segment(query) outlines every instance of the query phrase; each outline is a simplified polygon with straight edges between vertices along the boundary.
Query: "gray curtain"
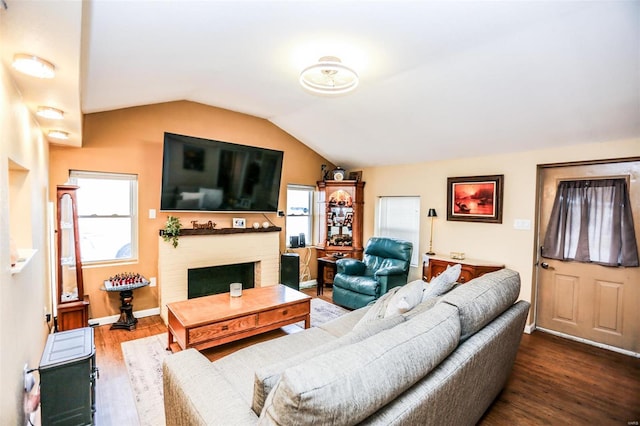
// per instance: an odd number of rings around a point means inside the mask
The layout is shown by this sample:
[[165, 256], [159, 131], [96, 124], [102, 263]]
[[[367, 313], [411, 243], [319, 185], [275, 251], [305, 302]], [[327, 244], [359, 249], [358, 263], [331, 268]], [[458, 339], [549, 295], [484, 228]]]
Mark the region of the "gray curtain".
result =
[[601, 179], [593, 180], [563, 181], [559, 183], [555, 199], [541, 252], [542, 257], [563, 260], [571, 260], [596, 263], [609, 266], [639, 267], [639, 260], [630, 199], [625, 179]]

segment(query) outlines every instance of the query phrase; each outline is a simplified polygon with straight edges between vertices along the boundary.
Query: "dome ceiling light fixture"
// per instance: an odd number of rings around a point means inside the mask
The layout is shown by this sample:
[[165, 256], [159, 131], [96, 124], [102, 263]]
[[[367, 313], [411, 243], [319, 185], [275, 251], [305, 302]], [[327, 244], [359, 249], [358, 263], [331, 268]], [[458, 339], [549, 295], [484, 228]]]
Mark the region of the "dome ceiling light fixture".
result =
[[36, 113], [39, 117], [55, 120], [62, 120], [64, 117], [64, 111], [59, 109], [47, 106], [38, 106]]
[[47, 134], [48, 137], [53, 139], [62, 140], [68, 140], [69, 138], [69, 133], [61, 130], [50, 130]]
[[317, 63], [303, 69], [300, 75], [300, 84], [307, 90], [316, 94], [331, 95], [335, 95], [347, 93], [353, 90], [358, 86], [359, 78], [356, 72], [343, 64], [339, 58], [332, 56], [324, 56], [319, 59]]
[[20, 72], [30, 76], [46, 79], [53, 78], [55, 75], [55, 67], [52, 63], [32, 54], [19, 53], [14, 55], [12, 64], [13, 68]]

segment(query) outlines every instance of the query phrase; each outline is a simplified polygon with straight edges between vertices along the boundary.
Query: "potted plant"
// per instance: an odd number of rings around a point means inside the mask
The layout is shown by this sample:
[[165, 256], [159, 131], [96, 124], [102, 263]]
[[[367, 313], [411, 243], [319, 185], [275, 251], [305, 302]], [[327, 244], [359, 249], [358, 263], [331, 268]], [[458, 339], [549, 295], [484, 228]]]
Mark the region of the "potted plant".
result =
[[164, 231], [162, 236], [164, 241], [171, 242], [174, 248], [178, 247], [178, 240], [181, 227], [181, 223], [178, 217], [172, 216], [168, 216], [165, 226], [163, 231]]

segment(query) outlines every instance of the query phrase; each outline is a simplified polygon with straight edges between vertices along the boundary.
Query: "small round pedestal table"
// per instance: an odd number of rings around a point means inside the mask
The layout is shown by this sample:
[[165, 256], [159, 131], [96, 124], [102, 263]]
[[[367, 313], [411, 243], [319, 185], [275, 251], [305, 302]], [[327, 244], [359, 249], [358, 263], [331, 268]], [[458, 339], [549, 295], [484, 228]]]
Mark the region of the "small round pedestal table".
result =
[[133, 290], [149, 285], [149, 281], [143, 278], [139, 282], [135, 282], [130, 284], [122, 284], [118, 285], [108, 281], [104, 281], [104, 290], [110, 292], [118, 291], [120, 294], [121, 307], [120, 305], [120, 316], [118, 320], [111, 325], [111, 329], [121, 329], [134, 330], [138, 321], [133, 314], [133, 307], [132, 303], [133, 297]]

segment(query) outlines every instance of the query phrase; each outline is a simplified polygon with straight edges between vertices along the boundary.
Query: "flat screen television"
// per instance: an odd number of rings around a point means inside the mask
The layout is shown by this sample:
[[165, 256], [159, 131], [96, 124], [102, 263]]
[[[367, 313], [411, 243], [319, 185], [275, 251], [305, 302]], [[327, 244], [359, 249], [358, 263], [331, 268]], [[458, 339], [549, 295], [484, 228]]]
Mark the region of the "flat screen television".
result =
[[164, 136], [161, 199], [161, 211], [232, 212], [277, 212], [278, 205], [283, 157], [283, 152], [274, 150], [165, 132]]

